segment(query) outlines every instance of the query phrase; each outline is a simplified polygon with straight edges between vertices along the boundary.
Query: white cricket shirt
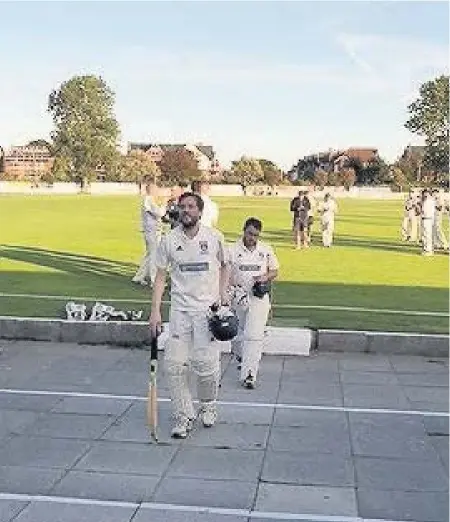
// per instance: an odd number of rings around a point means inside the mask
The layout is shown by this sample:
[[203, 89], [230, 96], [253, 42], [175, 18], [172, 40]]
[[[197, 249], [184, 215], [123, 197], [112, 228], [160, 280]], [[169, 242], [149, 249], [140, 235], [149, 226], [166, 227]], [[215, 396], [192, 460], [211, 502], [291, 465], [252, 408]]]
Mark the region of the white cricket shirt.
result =
[[170, 269], [171, 283], [171, 309], [186, 311], [206, 311], [213, 303], [218, 301], [220, 296], [219, 288], [220, 268], [228, 262], [227, 251], [223, 235], [217, 230], [201, 225], [196, 236], [192, 239], [186, 236], [181, 225], [168, 232], [162, 239], [156, 252], [156, 267], [164, 269]]
[[254, 277], [267, 274], [268, 270], [278, 270], [279, 266], [278, 260], [271, 246], [270, 246], [259, 240], [254, 250], [250, 250], [245, 247], [242, 238], [230, 247], [230, 255], [231, 277], [233, 284], [241, 286], [245, 291], [249, 292], [254, 284]]
[[155, 200], [151, 195], [147, 195], [142, 199], [141, 211], [142, 231], [145, 233], [151, 233], [156, 231], [160, 228], [161, 222], [161, 218], [165, 213], [165, 205], [160, 206], [156, 204]]
[[212, 201], [210, 197], [206, 195], [200, 195], [204, 203], [204, 207], [201, 218], [201, 224], [208, 227], [216, 227], [218, 222], [219, 212], [218, 207], [216, 203]]

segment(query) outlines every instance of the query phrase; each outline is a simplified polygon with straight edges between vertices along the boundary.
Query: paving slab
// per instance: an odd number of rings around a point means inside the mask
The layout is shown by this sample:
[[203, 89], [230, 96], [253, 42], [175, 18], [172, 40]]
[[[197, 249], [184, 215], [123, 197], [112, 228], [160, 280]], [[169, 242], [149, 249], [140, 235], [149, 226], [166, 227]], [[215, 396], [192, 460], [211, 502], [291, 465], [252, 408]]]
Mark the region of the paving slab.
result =
[[126, 442], [104, 442], [102, 441], [93, 443], [89, 452], [74, 466], [77, 470], [106, 472], [149, 475], [160, 476], [164, 473], [177, 450], [177, 446], [158, 446], [151, 444], [138, 444]]
[[449, 384], [449, 372], [439, 372], [417, 373], [418, 372], [410, 373], [402, 373], [396, 372], [395, 376], [400, 384], [406, 386], [411, 386], [420, 387], [418, 386], [443, 387], [448, 388]]
[[352, 459], [334, 455], [293, 453], [292, 451], [284, 452], [267, 451], [261, 479], [265, 482], [314, 486], [331, 486], [346, 487], [355, 485]]
[[66, 413], [90, 415], [104, 415], [119, 416], [129, 409], [133, 402], [129, 400], [111, 399], [106, 401], [102, 398], [88, 397], [63, 397], [56, 405], [51, 408], [51, 413]]
[[357, 496], [360, 516], [371, 519], [379, 519], [396, 520], [418, 522], [448, 522], [449, 510], [448, 496], [446, 493], [434, 492], [388, 491], [359, 488], [357, 491]]
[[0, 448], [0, 461], [2, 465], [32, 467], [55, 468], [69, 468], [89, 449], [89, 443], [77, 440], [23, 436], [19, 436], [12, 439]]
[[257, 497], [255, 510], [284, 513], [294, 513], [306, 515], [322, 515], [345, 516], [353, 517], [357, 515], [357, 508], [355, 491], [353, 488], [331, 487], [298, 486], [285, 484], [266, 484], [262, 483], [259, 488]]
[[286, 383], [282, 382], [277, 400], [282, 403], [305, 405], [338, 406], [342, 406], [343, 402], [341, 386], [337, 385], [317, 382], [311, 383], [296, 383], [290, 382]]
[[223, 515], [212, 513], [178, 512], [170, 510], [154, 509], [147, 509], [143, 506], [137, 513], [132, 522], [214, 522], [248, 522], [248, 517], [244, 517], [231, 515]]
[[13, 522], [131, 522], [134, 513], [137, 509], [133, 507], [102, 506], [92, 505], [79, 505], [59, 503], [33, 502], [24, 509]]
[[74, 498], [88, 498], [100, 500], [138, 502], [146, 501], [150, 500], [160, 479], [158, 476], [138, 475], [119, 473], [108, 473], [76, 471], [69, 471], [62, 479], [59, 483], [54, 486], [51, 491], [51, 495]]
[[443, 492], [448, 491], [448, 476], [439, 460], [437, 455], [435, 459], [417, 461], [360, 457], [355, 457], [355, 462], [356, 476], [358, 487], [369, 489], [412, 491], [432, 491]]
[[27, 504], [26, 502], [13, 501], [5, 500], [0, 500], [0, 522], [11, 522], [18, 513], [23, 509], [24, 509]]
[[114, 418], [104, 415], [87, 415], [64, 413], [45, 413], [31, 426], [27, 430], [27, 434], [42, 437], [83, 439], [94, 440], [99, 438], [114, 421]]
[[448, 390], [443, 387], [407, 386], [403, 386], [403, 390], [408, 399], [413, 403], [416, 402], [426, 402], [439, 404], [443, 408], [448, 410], [449, 401], [449, 397]]
[[438, 436], [447, 436], [448, 438], [449, 432], [449, 417], [438, 417], [434, 416], [432, 417], [424, 417], [422, 420], [426, 431], [428, 435], [433, 436], [433, 435]]
[[269, 430], [269, 426], [262, 426], [248, 425], [243, 423], [239, 424], [229, 424], [219, 423], [212, 430], [199, 425], [192, 437], [187, 438], [185, 446], [210, 447], [227, 449], [260, 450], [266, 447]]
[[360, 456], [404, 458], [414, 460], [425, 460], [436, 457], [433, 446], [426, 436], [424, 425], [420, 418], [406, 415], [398, 415], [380, 414], [374, 415], [349, 413], [350, 429], [354, 454]]
[[261, 468], [264, 455], [263, 451], [247, 451], [231, 449], [191, 448], [185, 447], [180, 450], [171, 465], [167, 476], [174, 477], [233, 480], [239, 481], [250, 482], [256, 481], [260, 473]]
[[29, 426], [36, 422], [38, 418], [38, 414], [34, 412], [24, 411], [13, 411], [9, 410], [3, 411], [0, 410], [0, 438], [3, 438], [12, 434], [21, 434], [25, 432]]
[[328, 429], [313, 427], [295, 427], [273, 426], [271, 430], [268, 445], [269, 450], [274, 451], [286, 451], [295, 453], [299, 452], [304, 453], [332, 454], [339, 456], [346, 456], [350, 457], [351, 453], [350, 436], [348, 428], [338, 424], [333, 426], [330, 422]]
[[372, 386], [353, 384], [349, 384], [343, 383], [342, 386], [345, 406], [356, 408], [385, 408], [403, 410], [411, 409], [411, 405], [406, 396], [402, 387], [390, 385], [370, 385]]
[[436, 436], [434, 437], [430, 437], [431, 442], [433, 446], [438, 454], [448, 474], [449, 471], [449, 441], [448, 436]]
[[35, 468], [25, 464], [22, 466], [9, 466], [1, 464], [0, 471], [0, 492], [6, 493], [23, 494], [46, 495], [51, 489], [66, 473], [66, 469], [55, 469]]
[[158, 503], [177, 504], [195, 506], [204, 506], [220, 508], [243, 509], [251, 509], [255, 497], [258, 484], [254, 482], [215, 480], [184, 478], [174, 478], [168, 477], [163, 480], [156, 493], [153, 500]]

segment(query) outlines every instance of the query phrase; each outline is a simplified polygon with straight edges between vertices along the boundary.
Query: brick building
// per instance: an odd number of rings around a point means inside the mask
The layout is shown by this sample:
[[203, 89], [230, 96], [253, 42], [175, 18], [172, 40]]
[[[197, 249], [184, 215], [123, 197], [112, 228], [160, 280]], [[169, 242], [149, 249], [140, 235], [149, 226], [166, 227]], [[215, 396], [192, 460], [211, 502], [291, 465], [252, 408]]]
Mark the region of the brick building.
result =
[[21, 146], [14, 146], [9, 149], [4, 150], [3, 155], [3, 176], [9, 179], [23, 180], [28, 179], [38, 180], [45, 174], [50, 171], [54, 160], [48, 148], [43, 145], [30, 145]]

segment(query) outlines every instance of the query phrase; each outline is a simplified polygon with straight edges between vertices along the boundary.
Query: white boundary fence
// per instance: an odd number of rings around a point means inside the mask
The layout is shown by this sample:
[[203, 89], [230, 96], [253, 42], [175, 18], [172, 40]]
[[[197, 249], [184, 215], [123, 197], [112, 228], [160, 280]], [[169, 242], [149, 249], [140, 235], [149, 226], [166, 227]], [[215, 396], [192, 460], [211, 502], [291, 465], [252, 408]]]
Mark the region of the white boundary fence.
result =
[[[41, 184], [37, 186], [29, 182], [0, 181], [0, 194], [53, 195], [74, 195], [80, 192], [79, 186], [75, 183], [57, 182], [52, 185]], [[405, 198], [405, 194], [393, 192], [386, 186], [378, 187], [353, 187], [348, 191], [341, 187], [326, 187], [322, 190], [314, 190], [314, 196], [320, 198], [328, 191], [337, 198], [374, 199], [382, 199], [397, 200]], [[139, 195], [139, 189], [135, 183], [123, 183], [95, 182], [90, 184], [87, 192], [93, 195]], [[266, 186], [253, 186], [247, 188], [246, 195], [250, 196], [261, 195], [283, 198], [292, 198], [301, 190], [312, 190], [307, 186], [290, 186], [282, 185], [272, 189]], [[241, 185], [224, 185], [210, 185], [210, 193], [212, 197], [239, 197], [245, 195]]]

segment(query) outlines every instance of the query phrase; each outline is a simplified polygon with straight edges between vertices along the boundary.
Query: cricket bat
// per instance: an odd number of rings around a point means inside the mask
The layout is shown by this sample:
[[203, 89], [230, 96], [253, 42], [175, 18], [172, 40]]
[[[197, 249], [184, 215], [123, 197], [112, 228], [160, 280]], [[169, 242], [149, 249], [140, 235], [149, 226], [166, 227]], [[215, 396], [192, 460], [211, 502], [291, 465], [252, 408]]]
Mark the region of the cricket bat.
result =
[[157, 392], [157, 376], [158, 354], [158, 341], [157, 336], [152, 336], [151, 340], [150, 355], [149, 387], [148, 391], [147, 412], [147, 420], [150, 430], [150, 437], [156, 442], [158, 442], [157, 427], [158, 429], [158, 415]]

